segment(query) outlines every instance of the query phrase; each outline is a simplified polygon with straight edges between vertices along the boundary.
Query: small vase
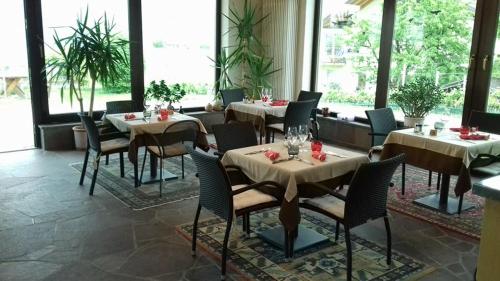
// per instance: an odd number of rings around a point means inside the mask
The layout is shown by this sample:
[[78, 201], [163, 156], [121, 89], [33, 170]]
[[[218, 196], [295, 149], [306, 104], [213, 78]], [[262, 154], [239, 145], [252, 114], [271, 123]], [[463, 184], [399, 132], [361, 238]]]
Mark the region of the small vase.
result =
[[168, 110], [174, 110], [175, 109], [173, 105], [172, 106], [172, 102], [169, 102], [168, 106], [167, 107]]
[[423, 124], [425, 118], [409, 117], [405, 116], [404, 119], [404, 123], [405, 127], [414, 128], [415, 126], [415, 124]]

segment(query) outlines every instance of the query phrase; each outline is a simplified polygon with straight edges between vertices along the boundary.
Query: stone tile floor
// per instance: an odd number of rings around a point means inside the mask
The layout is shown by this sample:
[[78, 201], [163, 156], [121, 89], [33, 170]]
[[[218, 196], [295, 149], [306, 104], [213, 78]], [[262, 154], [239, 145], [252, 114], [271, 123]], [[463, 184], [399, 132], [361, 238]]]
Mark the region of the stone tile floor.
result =
[[[175, 225], [193, 221], [197, 200], [188, 200], [142, 211], [132, 211], [97, 185], [94, 197], [88, 196], [89, 181], [83, 186], [78, 185], [79, 173], [68, 165], [83, 160], [83, 153], [75, 151], [53, 152], [38, 150], [16, 152], [0, 154], [0, 280], [215, 280], [219, 280], [219, 265], [200, 251], [195, 259], [191, 256], [189, 244], [175, 233]], [[478, 242], [443, 230], [428, 223], [392, 212], [391, 219], [394, 249], [433, 266], [437, 269], [421, 280], [472, 280], [478, 252]], [[375, 221], [354, 230], [356, 234], [385, 246], [385, 230], [381, 221]], [[229, 279], [238, 280], [240, 276], [230, 272]], [[203, 218], [210, 215], [203, 211]]]

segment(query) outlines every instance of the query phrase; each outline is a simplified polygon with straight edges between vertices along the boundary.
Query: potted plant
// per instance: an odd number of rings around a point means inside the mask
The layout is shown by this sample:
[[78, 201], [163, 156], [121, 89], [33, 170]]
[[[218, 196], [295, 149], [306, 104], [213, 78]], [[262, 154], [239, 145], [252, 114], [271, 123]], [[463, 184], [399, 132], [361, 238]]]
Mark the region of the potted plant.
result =
[[162, 79], [158, 84], [154, 79], [150, 84], [146, 91], [146, 99], [155, 101], [161, 103], [156, 105], [157, 110], [163, 103], [168, 102], [167, 109], [174, 110], [172, 103], [179, 102], [186, 94], [184, 87], [177, 83], [173, 85], [169, 86]]
[[[56, 32], [53, 38], [56, 48], [53, 49], [57, 55], [49, 59], [44, 70], [51, 83], [58, 82], [61, 86], [61, 102], [68, 87], [70, 103], [76, 98], [79, 103], [80, 114], [85, 114], [83, 103], [84, 95], [82, 88], [90, 86], [88, 115], [92, 117], [96, 86], [97, 82], [104, 86], [113, 84], [121, 78], [124, 67], [129, 67], [129, 58], [127, 50], [129, 42], [121, 37], [114, 31], [115, 25], [114, 21], [109, 21], [106, 15], [94, 21], [91, 25], [88, 20], [88, 8], [84, 16], [77, 19], [76, 27], [69, 27], [73, 33], [61, 39]], [[75, 126], [73, 129], [75, 133], [75, 145], [77, 149], [86, 149], [86, 133], [82, 126]]]
[[405, 84], [398, 87], [396, 91], [391, 94], [390, 100], [398, 105], [402, 110], [405, 116], [404, 121], [405, 126], [409, 127], [413, 127], [417, 124], [423, 124], [426, 115], [437, 106], [440, 104], [444, 97], [443, 91], [436, 85], [432, 79], [422, 76], [418, 76], [413, 80]]

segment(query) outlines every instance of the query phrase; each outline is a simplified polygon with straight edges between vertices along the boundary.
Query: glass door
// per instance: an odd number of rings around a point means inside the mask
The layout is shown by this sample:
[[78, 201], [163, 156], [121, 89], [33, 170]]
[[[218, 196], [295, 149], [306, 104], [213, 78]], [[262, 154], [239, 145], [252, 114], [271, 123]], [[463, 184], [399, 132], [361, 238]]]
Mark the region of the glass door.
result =
[[0, 11], [3, 11], [0, 21], [0, 32], [2, 39], [0, 46], [0, 130], [5, 137], [0, 138], [0, 152], [32, 148], [34, 147], [34, 136], [28, 68], [26, 40], [24, 16], [24, 7], [23, 0], [18, 0], [14, 1], [0, 1]]
[[[488, 93], [487, 108], [488, 112], [496, 113], [500, 113], [500, 30], [497, 23], [497, 28], [495, 40], [495, 44], [493, 56], [493, 62], [491, 76], [490, 84]], [[498, 20], [498, 14], [497, 17]]]

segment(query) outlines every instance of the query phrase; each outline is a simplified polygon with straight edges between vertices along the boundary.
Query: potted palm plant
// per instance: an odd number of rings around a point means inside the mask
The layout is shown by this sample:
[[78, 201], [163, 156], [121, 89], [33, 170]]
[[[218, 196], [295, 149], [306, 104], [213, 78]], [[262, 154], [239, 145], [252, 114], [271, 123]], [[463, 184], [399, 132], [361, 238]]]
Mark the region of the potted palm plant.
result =
[[[80, 114], [85, 114], [83, 105], [84, 93], [81, 89], [90, 85], [88, 115], [92, 117], [96, 84], [109, 85], [121, 78], [124, 67], [129, 67], [129, 58], [127, 50], [129, 42], [121, 37], [114, 31], [115, 23], [107, 18], [107, 14], [89, 24], [88, 9], [83, 17], [77, 17], [76, 27], [70, 27], [71, 35], [61, 38], [56, 32], [53, 38], [56, 47], [54, 50], [56, 55], [48, 60], [45, 69], [50, 82], [58, 82], [61, 86], [61, 102], [65, 94], [65, 90], [68, 89], [70, 104], [75, 97], [79, 103]], [[86, 148], [86, 133], [82, 137], [83, 126], [77, 126], [73, 129], [75, 133], [75, 144], [79, 149]]]
[[417, 124], [423, 124], [426, 115], [437, 106], [440, 104], [444, 97], [443, 91], [435, 83], [432, 79], [422, 76], [418, 76], [413, 80], [405, 84], [398, 87], [390, 96], [390, 100], [399, 106], [402, 110], [405, 116], [404, 123], [406, 127], [413, 127]]

